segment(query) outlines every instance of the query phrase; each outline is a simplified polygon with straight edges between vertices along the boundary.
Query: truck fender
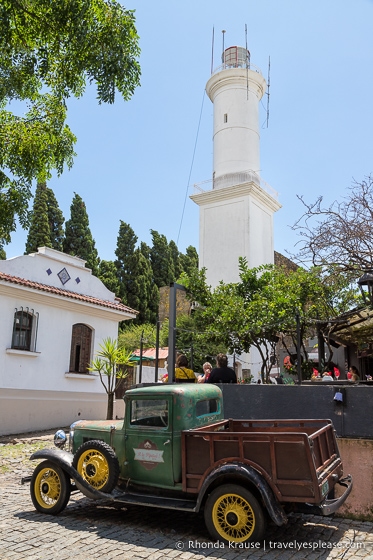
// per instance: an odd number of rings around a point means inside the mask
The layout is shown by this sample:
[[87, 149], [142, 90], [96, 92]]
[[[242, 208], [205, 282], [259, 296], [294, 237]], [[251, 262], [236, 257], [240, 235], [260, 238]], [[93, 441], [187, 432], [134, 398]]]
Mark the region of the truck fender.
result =
[[72, 465], [73, 457], [72, 453], [57, 448], [55, 449], [42, 449], [37, 451], [31, 455], [30, 460], [39, 459], [46, 459], [60, 466], [74, 481], [77, 488], [87, 497], [94, 500], [99, 500], [106, 499], [104, 500], [114, 501], [115, 499], [113, 495], [98, 491], [94, 488], [86, 481], [85, 481]]
[[200, 491], [198, 497], [195, 511], [199, 511], [201, 507], [203, 499], [208, 492], [211, 484], [220, 478], [225, 477], [233, 477], [244, 485], [248, 482], [254, 485], [259, 492], [267, 510], [272, 520], [277, 526], [281, 526], [287, 523], [288, 519], [281, 505], [275, 496], [269, 485], [262, 475], [252, 467], [243, 463], [236, 462], [223, 465], [217, 467], [209, 473], [203, 483]]

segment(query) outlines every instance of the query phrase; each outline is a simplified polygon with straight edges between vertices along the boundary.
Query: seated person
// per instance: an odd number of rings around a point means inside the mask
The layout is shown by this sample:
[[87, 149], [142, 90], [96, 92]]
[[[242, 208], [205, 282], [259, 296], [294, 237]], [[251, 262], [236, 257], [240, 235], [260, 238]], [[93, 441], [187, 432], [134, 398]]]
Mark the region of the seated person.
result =
[[177, 359], [175, 371], [175, 381], [178, 383], [196, 383], [196, 377], [194, 371], [188, 368], [188, 362], [187, 358], [184, 354], [180, 354]]
[[207, 381], [212, 370], [212, 365], [208, 362], [207, 362], [203, 364], [203, 374], [198, 377], [197, 381], [198, 383], [202, 383], [207, 382]]
[[[350, 367], [347, 374], [347, 379], [352, 381], [356, 381], [360, 379], [358, 369], [354, 366], [350, 366]], [[355, 378], [355, 379], [352, 378], [356, 377]]]
[[226, 355], [219, 353], [216, 359], [217, 365], [212, 371], [206, 383], [237, 383], [237, 378], [235, 373], [232, 369], [227, 366], [228, 360]]

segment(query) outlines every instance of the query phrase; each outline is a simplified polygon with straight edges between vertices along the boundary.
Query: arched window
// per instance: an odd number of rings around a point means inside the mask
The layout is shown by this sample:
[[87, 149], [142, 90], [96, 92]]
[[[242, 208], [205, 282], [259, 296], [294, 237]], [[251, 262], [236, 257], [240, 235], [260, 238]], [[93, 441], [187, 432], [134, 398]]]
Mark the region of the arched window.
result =
[[88, 368], [91, 358], [92, 329], [81, 323], [73, 325], [72, 330], [72, 336], [70, 358], [69, 372], [78, 373], [88, 373]]
[[12, 345], [12, 349], [15, 349], [29, 351], [36, 351], [36, 339], [38, 319], [38, 313], [35, 313], [33, 309], [25, 308], [22, 307], [15, 310], [13, 326]]

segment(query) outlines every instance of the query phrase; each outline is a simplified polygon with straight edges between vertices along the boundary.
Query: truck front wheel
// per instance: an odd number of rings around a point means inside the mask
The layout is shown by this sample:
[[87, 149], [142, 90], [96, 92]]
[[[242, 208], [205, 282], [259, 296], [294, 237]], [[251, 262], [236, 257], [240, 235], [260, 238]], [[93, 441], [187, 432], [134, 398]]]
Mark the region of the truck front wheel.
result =
[[50, 461], [44, 461], [37, 466], [34, 471], [32, 476], [30, 490], [32, 501], [37, 511], [44, 513], [55, 515], [61, 512], [66, 506], [70, 498], [71, 490], [70, 480], [67, 474], [57, 465]]
[[107, 443], [97, 440], [92, 440], [84, 443], [79, 447], [74, 456], [72, 465], [84, 479], [88, 483], [97, 490], [103, 492], [110, 493], [115, 487], [118, 481], [119, 475], [119, 463], [116, 455], [113, 449]]
[[262, 508], [256, 498], [246, 489], [238, 485], [231, 484], [227, 484], [218, 487], [210, 494], [206, 502], [204, 510], [204, 515], [206, 526], [212, 538], [226, 543], [233, 542], [237, 543], [250, 542], [259, 542], [264, 536], [266, 525], [266, 519]]

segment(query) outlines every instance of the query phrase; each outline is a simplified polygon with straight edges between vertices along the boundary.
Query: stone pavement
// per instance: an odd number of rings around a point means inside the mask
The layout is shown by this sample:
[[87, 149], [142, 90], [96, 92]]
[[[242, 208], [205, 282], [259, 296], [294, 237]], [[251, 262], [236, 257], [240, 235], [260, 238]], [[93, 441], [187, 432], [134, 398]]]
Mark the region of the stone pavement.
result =
[[[313, 560], [344, 559], [373, 560], [373, 523], [336, 518], [327, 518], [319, 516], [291, 515], [287, 526], [282, 529], [269, 523], [265, 541], [260, 547], [245, 548], [224, 546], [210, 540], [201, 515], [173, 512], [165, 510], [132, 506], [121, 510], [95, 504], [79, 494], [73, 494], [68, 507], [59, 516], [50, 516], [37, 513], [32, 505], [28, 484], [21, 486], [20, 481], [21, 475], [32, 474], [32, 463], [22, 463], [13, 457], [9, 459], [10, 470], [0, 473], [0, 560], [84, 560], [139, 559], [156, 560], [166, 558], [181, 560], [198, 560], [204, 558], [223, 558], [228, 560], [249, 559]], [[8, 447], [0, 443], [0, 466], [6, 464], [5, 452]]]

